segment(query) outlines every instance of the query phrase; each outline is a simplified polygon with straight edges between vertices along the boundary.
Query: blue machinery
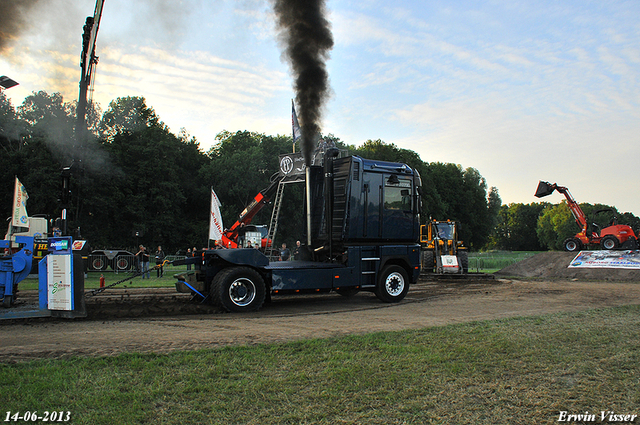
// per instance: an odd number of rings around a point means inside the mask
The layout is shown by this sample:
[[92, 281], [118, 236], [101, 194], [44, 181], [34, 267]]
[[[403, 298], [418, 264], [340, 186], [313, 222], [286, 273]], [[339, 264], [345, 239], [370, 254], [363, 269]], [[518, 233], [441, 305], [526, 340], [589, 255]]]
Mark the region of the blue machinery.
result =
[[0, 296], [2, 300], [3, 307], [8, 308], [12, 305], [15, 298], [15, 291], [17, 284], [28, 276], [31, 269], [33, 250], [33, 237], [21, 236], [16, 236], [16, 243], [21, 244], [23, 248], [11, 255], [11, 241], [5, 240], [0, 241], [0, 249], [3, 249], [4, 255], [0, 256]]
[[6, 240], [0, 241], [0, 248], [4, 248], [5, 254], [0, 257], [0, 296], [2, 300], [2, 308], [0, 308], [0, 319], [14, 319], [34, 317], [59, 317], [70, 318], [87, 316], [84, 300], [84, 273], [81, 257], [77, 255], [78, 260], [74, 261], [71, 237], [58, 237], [49, 239], [49, 255], [45, 256], [38, 264], [38, 282], [39, 296], [37, 305], [23, 305], [15, 302], [17, 284], [26, 278], [31, 270], [33, 247], [33, 237], [17, 236], [15, 241], [23, 247], [16, 253], [10, 253], [11, 242]]

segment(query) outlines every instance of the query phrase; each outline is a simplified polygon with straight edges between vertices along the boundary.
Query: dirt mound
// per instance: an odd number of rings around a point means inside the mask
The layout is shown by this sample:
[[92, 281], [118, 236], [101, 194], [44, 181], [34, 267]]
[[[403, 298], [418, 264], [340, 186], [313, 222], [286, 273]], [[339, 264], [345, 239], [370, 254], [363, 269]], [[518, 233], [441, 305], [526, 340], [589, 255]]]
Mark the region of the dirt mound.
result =
[[640, 282], [640, 270], [602, 268], [598, 269], [592, 268], [568, 268], [569, 264], [575, 257], [577, 253], [563, 252], [544, 252], [509, 266], [495, 273], [498, 276], [529, 277], [552, 279], [570, 279], [627, 282]]

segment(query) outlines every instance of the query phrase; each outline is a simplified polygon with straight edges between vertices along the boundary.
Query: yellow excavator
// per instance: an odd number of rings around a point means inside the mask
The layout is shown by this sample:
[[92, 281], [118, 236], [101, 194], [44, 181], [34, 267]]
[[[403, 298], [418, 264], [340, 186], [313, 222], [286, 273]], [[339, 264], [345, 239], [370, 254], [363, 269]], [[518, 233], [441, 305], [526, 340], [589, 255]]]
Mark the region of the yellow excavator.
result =
[[422, 270], [427, 273], [444, 274], [464, 274], [468, 273], [468, 250], [458, 238], [458, 223], [450, 220], [444, 221], [439, 221], [433, 220], [427, 224], [421, 225], [420, 232], [420, 242], [422, 246]]

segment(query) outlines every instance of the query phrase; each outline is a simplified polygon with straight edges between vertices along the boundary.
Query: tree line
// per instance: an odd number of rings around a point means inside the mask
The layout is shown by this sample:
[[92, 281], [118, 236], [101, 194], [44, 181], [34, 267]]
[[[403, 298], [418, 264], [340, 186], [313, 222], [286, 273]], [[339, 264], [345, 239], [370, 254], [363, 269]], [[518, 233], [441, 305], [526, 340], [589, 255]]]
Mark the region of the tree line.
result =
[[[278, 155], [292, 151], [292, 136], [268, 135], [247, 131], [223, 131], [216, 135], [214, 144], [207, 152], [201, 150], [199, 142], [183, 129], [173, 134], [143, 97], [123, 97], [112, 101], [104, 113], [94, 104], [89, 105], [87, 121], [90, 137], [86, 140], [75, 139], [75, 102], [66, 103], [60, 94], [41, 91], [28, 96], [17, 108], [0, 92], [0, 177], [0, 210], [9, 216], [13, 193], [13, 177], [18, 176], [30, 195], [27, 208], [30, 215], [43, 214], [53, 219], [61, 213], [61, 172], [66, 166], [70, 172], [69, 227], [76, 229], [96, 248], [133, 248], [139, 244], [150, 246], [161, 245], [170, 253], [208, 246], [210, 190], [214, 189], [222, 204], [221, 211], [225, 225], [229, 228], [257, 193], [268, 186], [271, 178], [279, 169]], [[422, 221], [450, 219], [461, 223], [461, 238], [472, 249], [557, 249], [558, 245], [549, 242], [558, 229], [557, 220], [544, 214], [563, 214], [562, 205], [540, 204], [502, 204], [496, 187], [487, 188], [486, 182], [478, 170], [455, 164], [423, 161], [417, 153], [380, 140], [369, 140], [360, 146], [349, 145], [330, 133], [324, 137], [349, 153], [367, 158], [406, 163], [419, 171], [423, 182]], [[292, 244], [303, 236], [303, 186], [292, 184], [285, 189], [276, 243]], [[252, 221], [257, 224], [269, 224], [270, 208], [264, 208]], [[633, 215], [623, 215], [621, 220], [639, 220]]]

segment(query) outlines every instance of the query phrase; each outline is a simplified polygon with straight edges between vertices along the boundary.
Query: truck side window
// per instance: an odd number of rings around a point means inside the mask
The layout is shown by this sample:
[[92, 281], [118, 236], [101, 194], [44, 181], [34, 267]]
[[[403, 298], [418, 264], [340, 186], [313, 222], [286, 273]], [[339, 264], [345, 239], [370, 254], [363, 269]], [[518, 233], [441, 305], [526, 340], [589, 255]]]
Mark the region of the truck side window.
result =
[[397, 184], [386, 182], [384, 190], [384, 208], [388, 210], [412, 211], [411, 181], [402, 178]]

